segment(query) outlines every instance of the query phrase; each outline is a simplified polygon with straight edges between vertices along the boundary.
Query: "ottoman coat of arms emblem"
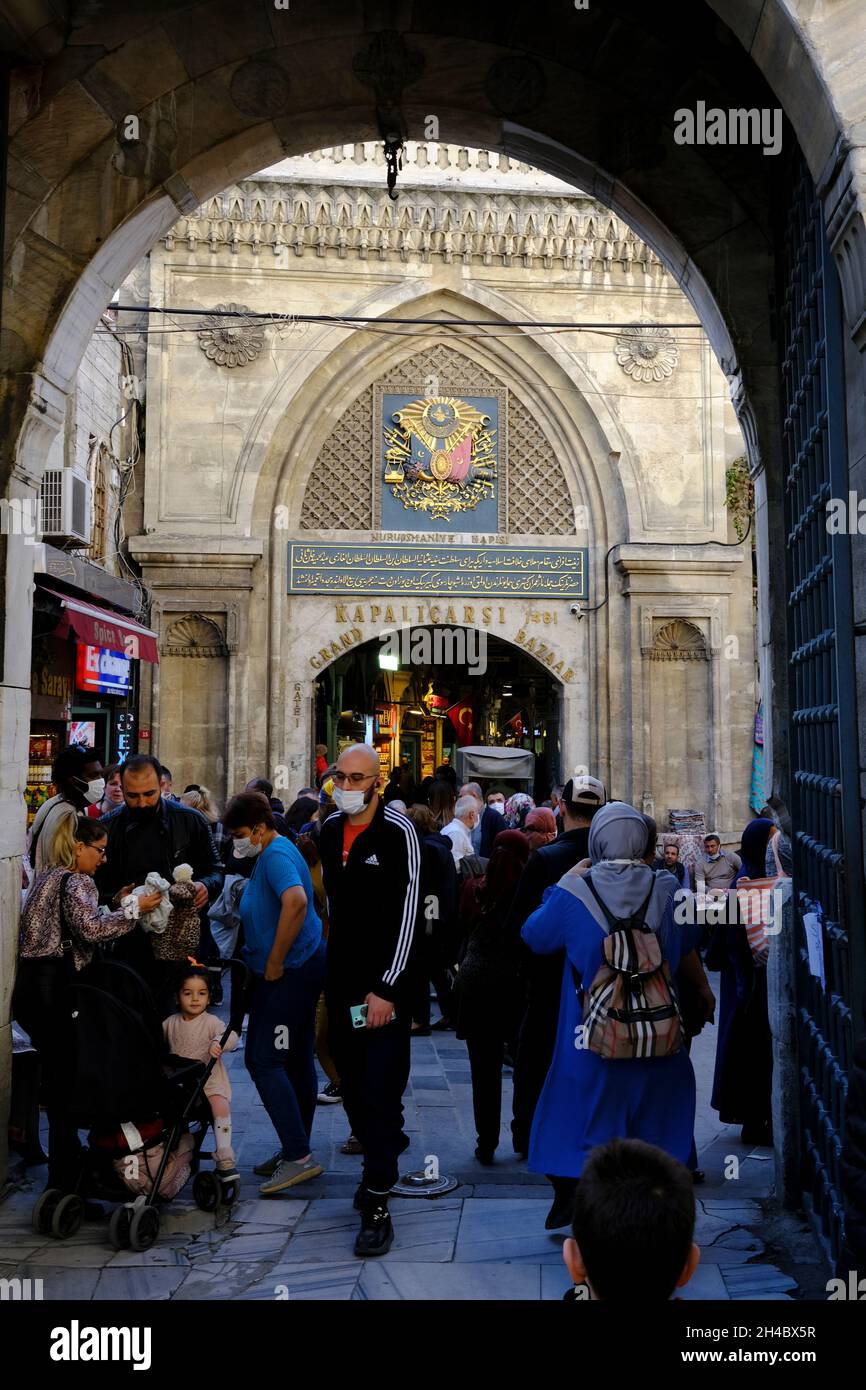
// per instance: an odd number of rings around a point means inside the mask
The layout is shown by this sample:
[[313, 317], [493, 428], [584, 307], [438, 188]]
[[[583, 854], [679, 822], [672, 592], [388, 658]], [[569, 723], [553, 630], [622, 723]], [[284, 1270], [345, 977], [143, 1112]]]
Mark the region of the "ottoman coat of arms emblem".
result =
[[391, 414], [390, 422], [384, 422], [384, 482], [406, 509], [424, 511], [432, 519], [448, 520], [453, 514], [474, 510], [484, 498], [494, 497], [497, 472], [497, 431], [492, 426], [491, 417], [461, 398], [446, 396], [417, 398]]

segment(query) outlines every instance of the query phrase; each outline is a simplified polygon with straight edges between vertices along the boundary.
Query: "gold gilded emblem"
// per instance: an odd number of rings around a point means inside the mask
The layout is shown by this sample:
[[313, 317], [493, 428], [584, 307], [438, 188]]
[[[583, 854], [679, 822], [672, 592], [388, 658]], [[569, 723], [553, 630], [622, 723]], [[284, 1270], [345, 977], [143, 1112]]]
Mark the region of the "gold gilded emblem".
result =
[[406, 510], [423, 510], [433, 519], [449, 519], [457, 513], [472, 511], [486, 498], [494, 497], [497, 472], [497, 429], [491, 426], [491, 417], [458, 397], [436, 396], [419, 398], [392, 414], [384, 429], [384, 481]]

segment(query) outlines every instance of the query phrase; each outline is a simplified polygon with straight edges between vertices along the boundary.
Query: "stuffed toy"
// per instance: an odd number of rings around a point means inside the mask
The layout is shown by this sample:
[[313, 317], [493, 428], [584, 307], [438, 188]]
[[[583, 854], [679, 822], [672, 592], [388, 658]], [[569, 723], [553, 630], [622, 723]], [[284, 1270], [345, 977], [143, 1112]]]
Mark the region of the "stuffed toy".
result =
[[148, 874], [143, 885], [137, 887], [121, 901], [121, 906], [128, 917], [134, 910], [132, 905], [141, 897], [158, 890], [162, 894], [162, 899], [158, 907], [149, 912], [137, 914], [139, 923], [145, 930], [156, 935], [164, 933], [167, 927], [172, 908], [169, 899], [170, 884], [155, 871]]
[[154, 954], [160, 960], [181, 960], [197, 950], [200, 938], [200, 923], [198, 911], [195, 907], [196, 888], [192, 880], [193, 870], [189, 864], [180, 864], [173, 869], [174, 882], [168, 889], [171, 916], [166, 930], [161, 936], [152, 938]]

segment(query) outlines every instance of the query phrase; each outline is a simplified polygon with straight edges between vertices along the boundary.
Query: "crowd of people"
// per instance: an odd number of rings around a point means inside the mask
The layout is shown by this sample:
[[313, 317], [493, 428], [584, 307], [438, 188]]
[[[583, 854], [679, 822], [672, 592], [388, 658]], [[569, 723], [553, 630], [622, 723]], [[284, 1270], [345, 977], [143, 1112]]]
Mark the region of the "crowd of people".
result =
[[[513, 1068], [512, 1148], [553, 1187], [547, 1229], [574, 1229], [564, 1254], [576, 1281], [613, 1298], [618, 1276], [606, 1265], [605, 1242], [617, 1230], [622, 1251], [634, 1240], [634, 1278], [653, 1243], [670, 1248], [669, 1295], [693, 1269], [694, 1183], [702, 1180], [694, 1139], [695, 1081], [688, 1046], [716, 1012], [704, 966], [721, 974], [720, 1011], [712, 1106], [751, 1143], [771, 1143], [772, 1050], [767, 1012], [767, 954], [773, 937], [733, 912], [707, 913], [707, 902], [730, 902], [742, 884], [790, 882], [789, 828], [764, 814], [746, 826], [736, 855], [713, 834], [683, 859], [677, 836], [659, 836], [653, 819], [608, 796], [598, 778], [574, 777], [537, 807], [529, 793], [459, 781], [448, 763], [416, 786], [406, 765], [394, 770], [383, 789], [377, 750], [353, 743], [331, 764], [318, 746], [315, 777], [286, 808], [266, 778], [253, 779], [219, 811], [206, 787], [192, 783], [176, 796], [170, 770], [144, 753], [104, 770], [91, 749], [68, 748], [53, 769], [58, 793], [39, 810], [31, 832], [13, 1009], [40, 1054], [49, 1127], [48, 1186], [74, 1190], [80, 1161], [78, 1131], [58, 1100], [58, 1002], [69, 971], [84, 972], [97, 950], [131, 965], [150, 985], [172, 1053], [202, 1061], [221, 1056], [212, 976], [197, 963], [241, 953], [250, 971], [244, 1061], [280, 1144], [256, 1166], [262, 1196], [274, 1196], [322, 1174], [313, 1143], [315, 1104], [343, 1103], [351, 1131], [344, 1150], [362, 1155], [356, 1255], [382, 1255], [394, 1240], [388, 1200], [409, 1142], [402, 1119], [413, 1037], [450, 1029], [465, 1041], [470, 1063], [478, 1164], [493, 1165], [502, 1140], [502, 1070]], [[236, 1177], [228, 1073], [219, 1060], [208, 1083], [219, 1173]], [[622, 1229], [628, 1212], [646, 1212], [643, 1235]], [[431, 984], [441, 1017], [431, 1024]], [[318, 1093], [316, 1058], [328, 1079]], [[189, 920], [198, 931], [190, 952]]]

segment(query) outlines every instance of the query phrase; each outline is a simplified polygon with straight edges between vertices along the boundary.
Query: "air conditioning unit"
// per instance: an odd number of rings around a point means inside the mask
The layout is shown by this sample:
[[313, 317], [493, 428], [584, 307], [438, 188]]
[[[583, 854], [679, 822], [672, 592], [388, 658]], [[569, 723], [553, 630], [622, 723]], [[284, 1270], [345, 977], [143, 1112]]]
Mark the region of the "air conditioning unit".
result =
[[46, 469], [43, 476], [40, 494], [40, 530], [42, 539], [58, 542], [70, 542], [77, 546], [89, 546], [91, 542], [91, 487], [88, 479], [70, 468]]

